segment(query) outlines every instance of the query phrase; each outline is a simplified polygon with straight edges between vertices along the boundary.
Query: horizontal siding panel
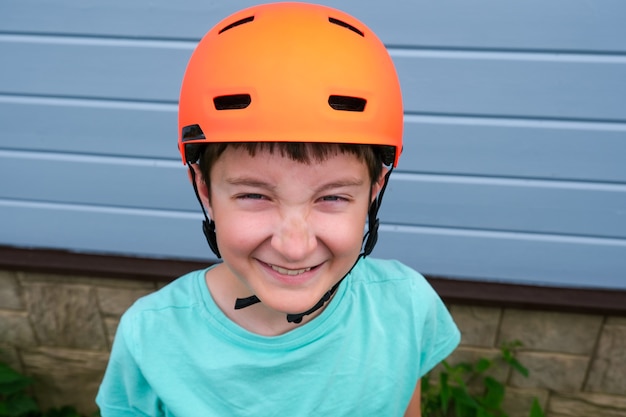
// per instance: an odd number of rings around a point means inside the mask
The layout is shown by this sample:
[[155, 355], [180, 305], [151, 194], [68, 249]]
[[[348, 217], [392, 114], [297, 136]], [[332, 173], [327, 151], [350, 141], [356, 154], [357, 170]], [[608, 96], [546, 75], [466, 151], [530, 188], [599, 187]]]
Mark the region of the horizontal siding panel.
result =
[[493, 176], [610, 182], [626, 182], [626, 165], [623, 160], [626, 153], [626, 124], [555, 122], [551, 121], [409, 116], [405, 121], [404, 150], [398, 169], [403, 172], [413, 172], [481, 176]]
[[0, 199], [0, 217], [2, 221], [2, 233], [0, 233], [0, 244], [20, 247], [65, 249], [78, 252], [111, 254], [159, 258], [206, 259], [214, 257], [202, 235], [200, 213], [181, 213], [181, 212], [68, 205], [57, 205], [42, 203], [13, 202]]
[[[480, 176], [495, 176], [617, 182], [626, 182], [626, 166], [622, 159], [626, 152], [626, 124], [579, 123], [469, 118], [407, 116], [405, 123], [404, 152], [400, 161], [399, 171], [410, 172]], [[173, 104], [158, 104], [56, 99], [46, 99], [0, 96], [0, 124], [2, 131], [0, 148], [9, 149], [74, 153], [179, 160], [176, 146], [177, 106]]]
[[[626, 121], [626, 59], [607, 62], [564, 60], [556, 55], [537, 59], [535, 55], [519, 57], [515, 54], [435, 53], [396, 50], [393, 55], [398, 69], [404, 93], [406, 111], [412, 113], [553, 118]], [[3, 68], [4, 76], [0, 78], [0, 93], [19, 95], [54, 96], [166, 102], [175, 103], [191, 45], [156, 45], [149, 42], [75, 44], [72, 38], [54, 39], [48, 44], [45, 39], [0, 37], [0, 54], [13, 64]]]
[[0, 149], [28, 150], [43, 152], [102, 155], [107, 156], [126, 156], [142, 158], [169, 159], [173, 160], [178, 158], [177, 142], [177, 105], [169, 104], [133, 103], [45, 98], [15, 97], [0, 97]]
[[[515, 283], [624, 289], [626, 284], [622, 274], [626, 269], [626, 243], [622, 241], [599, 241], [579, 239], [549, 239], [541, 236], [506, 234], [482, 234], [451, 230], [391, 228], [383, 225], [375, 256], [398, 259], [423, 273]], [[78, 207], [72, 210], [44, 206], [7, 204], [0, 200], [0, 218], [5, 219], [6, 224], [0, 237], [0, 243], [21, 247], [60, 248], [93, 253], [110, 253], [114, 247], [116, 253], [141, 256], [192, 259], [213, 259], [200, 230], [200, 217], [166, 212], [131, 212], [90, 210]], [[31, 227], [35, 219], [47, 219], [36, 228]]]
[[601, 240], [508, 233], [490, 233], [429, 228], [401, 228], [382, 225], [379, 240], [382, 244], [377, 246], [373, 256], [394, 259], [400, 259], [425, 274], [511, 283], [571, 287], [601, 287], [617, 289], [626, 289], [624, 274], [626, 270], [626, 242], [622, 240]]
[[516, 54], [455, 53], [451, 52], [434, 53], [414, 51], [397, 51], [393, 53], [403, 90], [406, 111], [420, 113], [451, 114], [504, 117], [509, 116], [548, 119], [584, 119], [626, 121], [626, 58], [608, 62], [602, 62], [575, 57], [571, 60], [561, 59], [558, 55], [530, 54], [523, 56]]
[[[179, 210], [199, 212], [199, 204], [195, 198], [185, 167], [180, 163], [172, 161], [142, 160], [134, 160], [127, 158], [115, 158], [31, 153], [27, 154], [0, 151], [0, 198], [117, 207], [149, 208], [167, 210]], [[20, 175], [10, 175], [19, 171]]]
[[173, 103], [177, 102], [181, 82], [187, 62], [191, 54], [193, 45], [126, 41], [91, 40], [86, 42], [72, 38], [41, 38], [0, 36], [0, 56], [12, 65], [3, 67], [0, 79], [0, 92], [5, 94], [91, 98], [123, 100], [168, 102]]
[[[428, 0], [369, 2], [366, 7], [358, 0], [336, 0], [324, 2], [353, 14], [365, 22], [388, 44], [451, 48], [461, 48], [581, 50], [605, 52], [626, 52], [626, 26], [622, 23], [626, 12], [626, 4], [620, 0], [605, 0], [593, 3], [583, 0], [556, 0], [549, 2], [534, 0], [519, 2], [489, 0], [432, 2]], [[213, 2], [198, 0], [152, 0], [149, 4], [116, 0], [88, 4], [81, 0], [4, 0], [0, 5], [0, 30], [20, 33], [64, 33], [78, 35], [198, 39], [214, 24], [236, 10], [259, 2], [251, 0], [240, 0], [224, 2]]]
[[[626, 238], [626, 185], [614, 185], [583, 183], [564, 183], [541, 181], [403, 174], [395, 173], [390, 182], [381, 213], [383, 221], [400, 224], [412, 224], [444, 227], [515, 231]], [[0, 165], [5, 173], [0, 176], [0, 197], [7, 199], [121, 207], [133, 207], [200, 212], [183, 165], [173, 161], [162, 162], [111, 158], [0, 152]], [[17, 177], [13, 172], [21, 172]]]
[[582, 183], [564, 183], [545, 181], [515, 180], [492, 178], [421, 175], [403, 175], [399, 173], [391, 178], [381, 211], [383, 221], [402, 224], [412, 224], [445, 227], [561, 234], [626, 238], [626, 185], [613, 185]]

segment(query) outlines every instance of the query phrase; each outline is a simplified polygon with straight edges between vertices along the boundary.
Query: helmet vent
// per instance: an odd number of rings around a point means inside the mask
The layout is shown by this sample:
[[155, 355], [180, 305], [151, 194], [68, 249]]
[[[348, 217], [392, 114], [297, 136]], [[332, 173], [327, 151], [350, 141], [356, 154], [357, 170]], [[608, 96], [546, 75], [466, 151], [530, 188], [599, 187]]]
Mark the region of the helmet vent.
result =
[[331, 95], [328, 100], [328, 103], [333, 110], [346, 111], [363, 112], [365, 108], [366, 104], [366, 100], [362, 98], [347, 96]]
[[254, 16], [251, 16], [244, 18], [234, 22], [226, 26], [219, 31], [218, 34], [220, 34], [237, 26], [247, 23], [251, 22], [254, 20]]
[[341, 20], [331, 17], [329, 17], [329, 22], [343, 27], [348, 29], [358, 34], [363, 37], [364, 37], [364, 32], [363, 32], [355, 27]]
[[215, 97], [213, 100], [216, 110], [234, 110], [247, 108], [251, 102], [251, 96], [248, 94], [237, 94], [233, 95], [227, 95]]

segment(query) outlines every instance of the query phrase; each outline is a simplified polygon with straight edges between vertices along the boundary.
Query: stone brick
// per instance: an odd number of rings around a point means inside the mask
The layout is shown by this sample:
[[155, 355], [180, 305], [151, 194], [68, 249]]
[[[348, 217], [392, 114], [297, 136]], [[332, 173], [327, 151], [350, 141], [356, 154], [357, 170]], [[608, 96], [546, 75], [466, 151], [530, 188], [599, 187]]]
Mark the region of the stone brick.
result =
[[97, 288], [97, 294], [101, 312], [105, 314], [112, 315], [121, 316], [137, 299], [154, 291], [154, 288], [129, 289], [127, 288]]
[[107, 339], [109, 346], [112, 346], [119, 322], [119, 319], [115, 318], [110, 318], [108, 317], [104, 319], [105, 327], [106, 327]]
[[626, 316], [609, 316], [608, 318], [607, 316], [606, 324], [611, 325], [615, 325], [626, 326]]
[[588, 355], [592, 353], [603, 322], [603, 316], [555, 312], [516, 310], [518, 309], [508, 309], [504, 311], [500, 332], [500, 342], [518, 340], [523, 343], [523, 347], [528, 349], [575, 354]]
[[23, 371], [21, 361], [17, 349], [13, 346], [4, 343], [0, 343], [0, 362], [6, 364], [16, 370], [21, 372]]
[[528, 417], [534, 400], [537, 399], [544, 412], [546, 411], [549, 395], [549, 391], [544, 389], [525, 389], [506, 387], [505, 396], [502, 406], [503, 410], [507, 413], [508, 417]]
[[579, 391], [583, 385], [589, 361], [589, 357], [553, 353], [531, 352], [519, 352], [517, 358], [529, 370], [529, 376], [525, 377], [517, 373], [513, 374], [511, 380], [511, 385], [516, 387], [525, 388], [542, 388], [556, 391], [569, 392]]
[[96, 410], [95, 397], [108, 360], [108, 352], [93, 352], [54, 348], [40, 348], [35, 350], [26, 351], [22, 354], [26, 373], [34, 378], [34, 392], [38, 402], [43, 409], [68, 405], [75, 406], [82, 414], [89, 415]]
[[39, 341], [43, 346], [63, 347], [83, 349], [107, 349], [107, 344], [103, 325], [97, 306], [95, 291], [83, 286], [51, 284], [29, 284], [24, 287], [30, 318]]
[[0, 271], [0, 309], [12, 309], [19, 310], [24, 308], [21, 295], [20, 289], [17, 278], [15, 274], [7, 271]]
[[141, 280], [106, 278], [84, 276], [56, 274], [25, 272], [20, 272], [18, 275], [21, 282], [25, 284], [64, 284], [103, 287], [124, 288], [139, 288], [154, 289], [156, 285], [152, 282]]
[[450, 311], [462, 334], [461, 344], [484, 347], [495, 347], [497, 333], [501, 315], [501, 309], [484, 307], [459, 305], [451, 305]]
[[592, 362], [590, 371], [586, 386], [586, 391], [601, 392], [611, 394], [615, 394], [626, 395], [626, 325], [610, 325], [606, 324], [600, 337], [595, 357]]
[[591, 416], [606, 417], [626, 417], [626, 398], [622, 397], [598, 394], [586, 394], [581, 393], [575, 394], [552, 393], [548, 405], [548, 417], [587, 417]]
[[9, 310], [0, 310], [0, 343], [6, 344], [18, 347], [27, 346], [32, 346], [36, 344], [35, 336], [26, 312], [13, 311]]

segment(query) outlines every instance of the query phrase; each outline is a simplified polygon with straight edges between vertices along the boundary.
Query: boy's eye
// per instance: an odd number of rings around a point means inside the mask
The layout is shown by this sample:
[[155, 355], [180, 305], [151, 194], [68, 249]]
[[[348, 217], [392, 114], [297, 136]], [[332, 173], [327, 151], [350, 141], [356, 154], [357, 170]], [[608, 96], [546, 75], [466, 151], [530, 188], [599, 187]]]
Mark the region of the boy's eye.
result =
[[240, 199], [243, 199], [260, 200], [265, 198], [262, 194], [251, 193], [247, 194], [240, 195], [236, 198]]
[[346, 201], [346, 199], [342, 197], [334, 195], [329, 195], [331, 196], [325, 196], [320, 199], [323, 201], [331, 202], [342, 201]]

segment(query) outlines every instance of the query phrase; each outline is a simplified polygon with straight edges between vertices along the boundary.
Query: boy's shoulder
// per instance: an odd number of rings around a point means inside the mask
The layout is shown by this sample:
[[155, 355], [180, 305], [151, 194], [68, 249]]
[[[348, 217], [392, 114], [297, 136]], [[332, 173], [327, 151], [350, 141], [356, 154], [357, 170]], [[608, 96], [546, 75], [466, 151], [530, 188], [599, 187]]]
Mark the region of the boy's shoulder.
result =
[[377, 320], [387, 323], [411, 323], [418, 328], [425, 326], [427, 318], [440, 317], [449, 317], [441, 299], [425, 277], [415, 270], [399, 261], [366, 258], [359, 261], [358, 266], [348, 281], [349, 293], [353, 295], [351, 302], [353, 306], [358, 305], [363, 313], [362, 315], [371, 314], [375, 316]]
[[190, 307], [196, 304], [200, 301], [201, 297], [198, 293], [199, 287], [198, 282], [203, 280], [206, 270], [196, 270], [188, 273], [174, 280], [158, 290], [140, 298], [132, 305], [126, 313], [127, 315], [140, 313], [140, 312], [161, 310], [171, 308], [181, 308]]
[[367, 257], [360, 260], [350, 276], [350, 283], [354, 288], [361, 287], [365, 290], [393, 294], [397, 297], [409, 300], [416, 296], [428, 298], [437, 298], [436, 293], [424, 276], [412, 268], [396, 260], [379, 259]]
[[377, 282], [400, 281], [405, 281], [413, 283], [418, 282], [425, 282], [425, 279], [419, 272], [397, 260], [385, 259], [380, 259], [367, 257], [360, 260], [355, 267], [353, 275], [357, 281]]

